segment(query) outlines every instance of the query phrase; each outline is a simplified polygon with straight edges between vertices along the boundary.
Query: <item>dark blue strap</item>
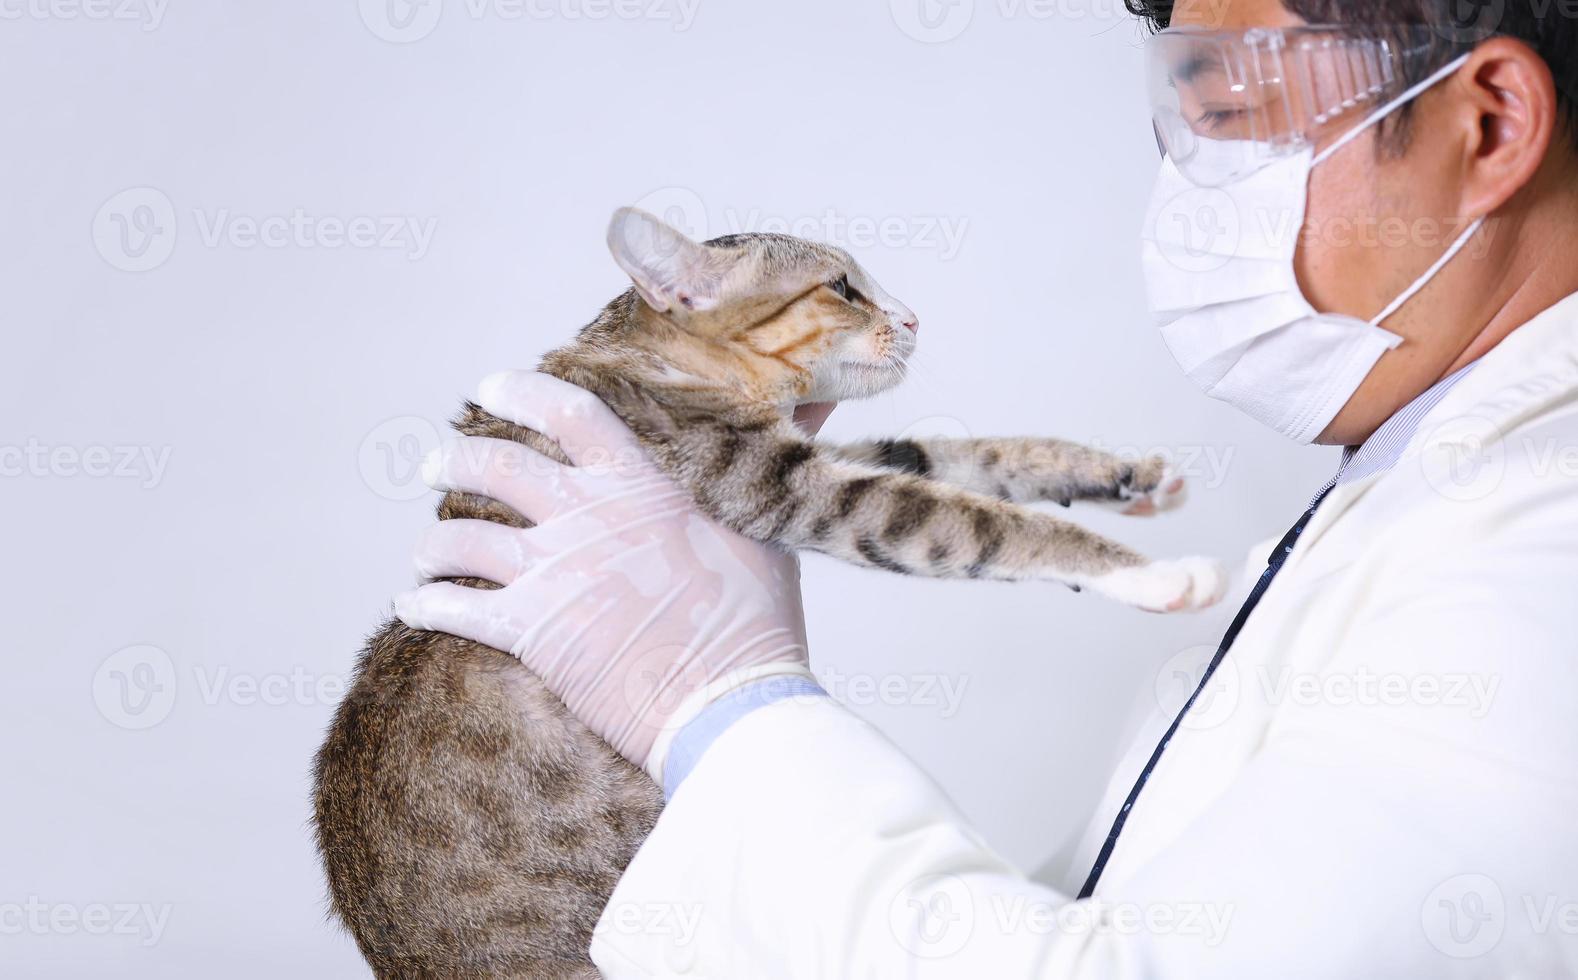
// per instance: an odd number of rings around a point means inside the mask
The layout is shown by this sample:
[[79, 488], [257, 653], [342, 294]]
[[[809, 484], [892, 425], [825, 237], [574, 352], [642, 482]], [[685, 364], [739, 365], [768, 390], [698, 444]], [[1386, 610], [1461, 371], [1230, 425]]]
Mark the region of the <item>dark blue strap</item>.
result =
[[1081, 899], [1091, 896], [1111, 856], [1131, 810], [1136, 800], [1184, 718], [1214, 674], [1250, 615], [1291, 553], [1298, 538], [1328, 492], [1329, 487], [1317, 496], [1301, 518], [1281, 539], [1269, 557], [1267, 567], [1232, 622], [1197, 686], [1152, 753], [1134, 785], [1127, 796], [1099, 852], [1092, 869], [1078, 895]]

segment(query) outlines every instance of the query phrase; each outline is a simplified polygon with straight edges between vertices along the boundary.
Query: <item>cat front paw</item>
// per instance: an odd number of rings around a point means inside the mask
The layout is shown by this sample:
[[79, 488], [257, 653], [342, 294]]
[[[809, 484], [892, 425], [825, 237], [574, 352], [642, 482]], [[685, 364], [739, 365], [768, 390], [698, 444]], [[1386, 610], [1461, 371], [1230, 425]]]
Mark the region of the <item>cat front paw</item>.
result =
[[1150, 476], [1137, 470], [1135, 477], [1127, 485], [1120, 484], [1119, 498], [1114, 505], [1122, 514], [1130, 516], [1148, 516], [1174, 509], [1182, 505], [1187, 498], [1187, 484], [1185, 478], [1163, 463], [1158, 475]]
[[1217, 602], [1224, 596], [1229, 579], [1221, 564], [1211, 559], [1192, 557], [1123, 568], [1093, 577], [1084, 584], [1093, 590], [1123, 603], [1154, 612], [1194, 611], [1206, 608]]

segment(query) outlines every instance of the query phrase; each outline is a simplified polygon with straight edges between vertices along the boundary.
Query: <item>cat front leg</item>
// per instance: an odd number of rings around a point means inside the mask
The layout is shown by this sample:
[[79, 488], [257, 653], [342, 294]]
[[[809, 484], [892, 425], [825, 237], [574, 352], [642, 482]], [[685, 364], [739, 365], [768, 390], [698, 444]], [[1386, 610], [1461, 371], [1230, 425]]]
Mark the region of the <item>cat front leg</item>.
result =
[[[1129, 604], [1158, 612], [1203, 608], [1220, 598], [1227, 580], [1217, 563], [1202, 558], [1157, 562], [1074, 523], [997, 498], [909, 473], [846, 461], [835, 452], [781, 431], [733, 434], [727, 454], [716, 454], [706, 466], [676, 473], [708, 514], [748, 537], [790, 549], [811, 549], [861, 566], [930, 577], [1057, 581], [1078, 589], [1090, 589]], [[686, 458], [707, 459], [699, 451]]]
[[1185, 498], [1185, 483], [1160, 456], [1132, 458], [1063, 440], [1028, 438], [932, 438], [865, 441], [830, 447], [838, 459], [903, 472], [1017, 503], [1049, 501], [1067, 506], [1075, 501], [1096, 502], [1139, 517], [1178, 507]]

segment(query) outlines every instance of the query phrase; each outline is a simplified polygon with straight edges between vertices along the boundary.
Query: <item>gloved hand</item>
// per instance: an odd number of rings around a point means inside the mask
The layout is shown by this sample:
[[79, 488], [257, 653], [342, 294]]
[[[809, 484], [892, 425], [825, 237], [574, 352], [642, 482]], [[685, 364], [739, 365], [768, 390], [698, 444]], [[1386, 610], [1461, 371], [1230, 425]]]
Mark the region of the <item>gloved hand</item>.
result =
[[[524, 531], [481, 520], [443, 520], [423, 532], [414, 555], [421, 587], [396, 597], [395, 612], [406, 625], [466, 637], [515, 655], [593, 731], [661, 783], [653, 748], [713, 699], [747, 681], [779, 673], [809, 674], [797, 558], [738, 535], [698, 513], [689, 495], [657, 468], [623, 422], [595, 395], [544, 373], [509, 372], [484, 379], [475, 400], [488, 412], [552, 437], [576, 466], [568, 468], [517, 442], [476, 437], [456, 438], [424, 464], [424, 479], [436, 489], [465, 491], [501, 500], [537, 525]], [[502, 584], [499, 590], [473, 589], [432, 579], [471, 576]]]

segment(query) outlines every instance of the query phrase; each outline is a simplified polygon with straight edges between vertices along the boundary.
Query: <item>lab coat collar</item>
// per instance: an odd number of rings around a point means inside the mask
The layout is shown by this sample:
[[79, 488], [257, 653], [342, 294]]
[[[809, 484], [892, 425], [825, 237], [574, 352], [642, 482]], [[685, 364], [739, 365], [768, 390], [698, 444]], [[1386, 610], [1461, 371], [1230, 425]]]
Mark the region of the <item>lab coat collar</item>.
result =
[[1444, 461], [1480, 456], [1520, 423], [1578, 394], [1578, 292], [1556, 303], [1515, 330], [1478, 360], [1477, 364], [1422, 420], [1394, 469], [1376, 472], [1332, 488], [1306, 527], [1287, 563], [1296, 563], [1349, 508], [1388, 473], [1426, 458]]

